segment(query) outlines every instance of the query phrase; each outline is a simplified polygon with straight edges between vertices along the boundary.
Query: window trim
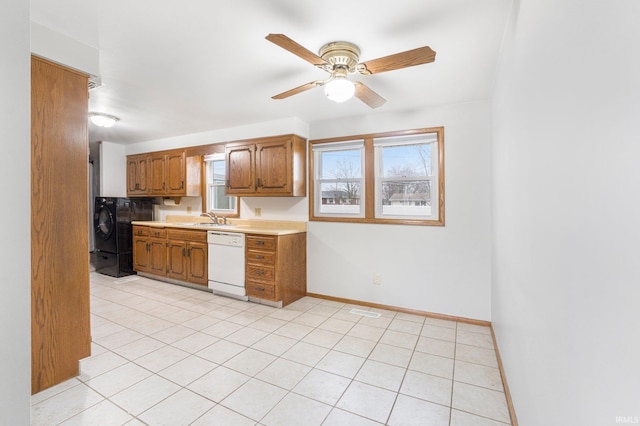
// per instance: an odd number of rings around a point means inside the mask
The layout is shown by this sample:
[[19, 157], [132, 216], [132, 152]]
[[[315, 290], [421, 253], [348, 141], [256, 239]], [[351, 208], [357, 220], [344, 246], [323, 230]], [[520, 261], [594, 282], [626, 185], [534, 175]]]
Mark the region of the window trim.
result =
[[[310, 140], [309, 159], [309, 217], [310, 221], [363, 223], [378, 224], [394, 224], [428, 226], [445, 226], [444, 149], [444, 127], [434, 127], [417, 129], [331, 138]], [[436, 134], [437, 140], [437, 164], [438, 168], [437, 175], [437, 207], [438, 219], [392, 218], [376, 218], [376, 172], [374, 139], [388, 138], [415, 135], [427, 134], [428, 133]], [[318, 201], [316, 190], [316, 173], [314, 161], [314, 146], [324, 144], [358, 140], [364, 140], [364, 182], [365, 186], [363, 194], [364, 198], [364, 217], [316, 215], [315, 205]]]

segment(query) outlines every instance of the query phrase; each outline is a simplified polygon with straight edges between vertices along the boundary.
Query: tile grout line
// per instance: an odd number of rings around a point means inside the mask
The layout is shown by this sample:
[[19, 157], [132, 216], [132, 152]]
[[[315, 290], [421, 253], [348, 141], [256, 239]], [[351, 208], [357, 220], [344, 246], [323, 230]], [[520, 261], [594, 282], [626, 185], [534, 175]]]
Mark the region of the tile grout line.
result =
[[[350, 305], [342, 302], [341, 306], [331, 305], [323, 305], [323, 302], [317, 302], [304, 304], [300, 307], [305, 309], [299, 310], [297, 315], [285, 320], [271, 316], [275, 311], [270, 313], [262, 312], [257, 313], [251, 312], [251, 308], [245, 309], [236, 309], [228, 305], [233, 305], [232, 303], [226, 304], [216, 304], [211, 306], [228, 307], [238, 311], [224, 318], [215, 317], [196, 310], [192, 310], [191, 306], [180, 307], [180, 311], [188, 311], [198, 315], [195, 318], [206, 316], [215, 321], [212, 325], [225, 321], [240, 326], [240, 328], [220, 338], [202, 331], [210, 326], [198, 329], [194, 329], [187, 327], [192, 331], [189, 335], [168, 343], [153, 337], [153, 334], [159, 333], [167, 329], [178, 326], [185, 327], [183, 324], [189, 320], [177, 322], [169, 320], [170, 326], [154, 332], [142, 332], [123, 324], [112, 320], [107, 313], [99, 314], [91, 312], [97, 317], [130, 331], [140, 333], [142, 337], [111, 349], [103, 346], [99, 342], [92, 342], [104, 349], [105, 353], [110, 352], [114, 355], [122, 358], [127, 361], [124, 365], [131, 364], [135, 365], [151, 373], [151, 376], [155, 376], [168, 381], [178, 386], [177, 390], [143, 411], [139, 414], [142, 414], [155, 407], [182, 390], [194, 393], [210, 401], [214, 404], [212, 408], [219, 405], [235, 412], [221, 404], [222, 401], [235, 393], [242, 385], [233, 391], [219, 402], [214, 401], [187, 388], [192, 383], [200, 379], [210, 372], [222, 366], [227, 362], [250, 349], [275, 357], [270, 362], [263, 366], [256, 373], [249, 376], [250, 380], [254, 379], [270, 385], [279, 387], [285, 391], [283, 397], [274, 404], [260, 420], [261, 421], [269, 415], [282, 400], [291, 394], [298, 395], [326, 405], [331, 408], [324, 417], [322, 421], [324, 423], [333, 410], [338, 409], [337, 404], [354, 382], [362, 383], [383, 390], [389, 391], [389, 389], [381, 386], [358, 381], [356, 378], [368, 361], [374, 361], [386, 365], [397, 366], [384, 361], [377, 361], [370, 358], [373, 352], [377, 346], [383, 343], [384, 336], [390, 331], [410, 336], [415, 339], [410, 348], [399, 344], [400, 340], [385, 340], [384, 345], [388, 345], [392, 347], [412, 351], [406, 366], [403, 369], [403, 376], [398, 385], [398, 389], [394, 392], [394, 398], [386, 418], [387, 423], [390, 419], [398, 400], [402, 386], [410, 369], [410, 365], [417, 352], [424, 353], [417, 350], [418, 343], [422, 337], [447, 342], [451, 342], [447, 340], [422, 334], [427, 325], [439, 328], [450, 329], [451, 327], [442, 326], [439, 324], [430, 324], [426, 322], [426, 318], [431, 318], [420, 314], [422, 318], [419, 333], [408, 332], [406, 328], [402, 328], [401, 323], [397, 328], [392, 325], [397, 321], [416, 322], [403, 317], [399, 317], [398, 312], [393, 312], [393, 316], [389, 317], [383, 315], [381, 318], [390, 318], [384, 327], [369, 326], [369, 325], [362, 323], [363, 317], [354, 322], [343, 319], [337, 314], [344, 314], [344, 310]], [[334, 404], [327, 404], [301, 394], [297, 393], [293, 390], [297, 385], [295, 383], [291, 389], [282, 388], [267, 381], [257, 378], [258, 375], [278, 360], [283, 360], [293, 362], [297, 362], [282, 357], [288, 350], [278, 355], [253, 347], [258, 343], [271, 336], [278, 336], [288, 338], [292, 338], [287, 336], [276, 334], [276, 331], [288, 324], [306, 325], [303, 323], [295, 323], [294, 320], [307, 313], [323, 317], [323, 321], [312, 327], [310, 331], [300, 338], [293, 338], [294, 342], [291, 348], [300, 343], [304, 343], [328, 350], [313, 366], [309, 366], [302, 364], [310, 368], [308, 372], [296, 382], [299, 383], [315, 369], [347, 378], [349, 382]], [[159, 373], [175, 365], [192, 356], [211, 362], [215, 367], [207, 372], [203, 373], [185, 385], [175, 382], [171, 379], [166, 378]], [[359, 324], [374, 328], [381, 330], [381, 333], [376, 340], [366, 339], [362, 339], [373, 343], [372, 349], [368, 350], [368, 354], [364, 357], [360, 355], [344, 351], [344, 349], [336, 349], [336, 346], [348, 336], [358, 338], [358, 336], [348, 334]], [[350, 356], [358, 357], [363, 359], [362, 363], [353, 374], [353, 377], [347, 376], [343, 376], [330, 370], [321, 370], [316, 366], [332, 352], [335, 352]], [[156, 372], [134, 362], [138, 359], [153, 353], [167, 347], [170, 347], [184, 352], [187, 354], [185, 358], [180, 359], [168, 365], [164, 366]], [[244, 347], [241, 351], [227, 359], [223, 363], [219, 364], [196, 354], [219, 341], [223, 341], [235, 344]], [[162, 347], [155, 349], [148, 353], [132, 359], [118, 354], [115, 350], [136, 342], [148, 336], [153, 340], [162, 344]], [[206, 347], [193, 352], [181, 349], [173, 345], [177, 342], [183, 339], [199, 333], [218, 339]], [[130, 292], [106, 284], [96, 283], [96, 287], [102, 285], [110, 291], [116, 291], [120, 293], [127, 293], [141, 299], [147, 299], [157, 306], [153, 308], [160, 310], [162, 305], [169, 306], [173, 306], [168, 302], [157, 300], [146, 296], [144, 291], [153, 291], [156, 287], [143, 285]], [[305, 338], [315, 331], [321, 331], [335, 334], [340, 336], [330, 347], [316, 345], [315, 343], [303, 342]], [[266, 334], [251, 344], [243, 343], [239, 343], [226, 339], [241, 331], [247, 329], [257, 330]], [[138, 309], [138, 306], [147, 305], [143, 300], [133, 305], [119, 303], [109, 299], [94, 295], [93, 297], [101, 300], [106, 304], [111, 304], [116, 305], [125, 310], [129, 310], [148, 315], [154, 317], [147, 322], [151, 322], [155, 319], [168, 321], [157, 314], [149, 314]], [[458, 342], [459, 322], [455, 322], [455, 338], [453, 344], [453, 358], [451, 358], [453, 365], [451, 381], [452, 385], [449, 406], [449, 423], [451, 423], [452, 409], [453, 387], [455, 375], [455, 368], [458, 346]], [[273, 318], [284, 322], [281, 326], [269, 331], [253, 327], [251, 325], [266, 318]], [[105, 400], [112, 401], [86, 383], [122, 366], [120, 365], [103, 372], [94, 377], [89, 378], [86, 382], [78, 379], [78, 384], [82, 384], [104, 398], [100, 403]], [[233, 322], [232, 318], [236, 316], [240, 316], [247, 313], [254, 315], [257, 319], [249, 323], [241, 322]], [[350, 326], [346, 328], [349, 324], [344, 324], [344, 328], [340, 328], [339, 323], [335, 324], [334, 328], [319, 328], [325, 325], [330, 325], [330, 320], [349, 322]], [[179, 295], [179, 301], [190, 299], [201, 300], [192, 297], [181, 292], [175, 292], [175, 295]], [[117, 391], [121, 392], [141, 382], [139, 381]], [[440, 355], [427, 352], [425, 353], [431, 356], [445, 358], [450, 358]], [[346, 411], [356, 416], [363, 418], [368, 418], [350, 411]], [[480, 335], [485, 334], [470, 330], [464, 331]], [[476, 348], [487, 349], [481, 346], [471, 345], [464, 345]], [[81, 412], [88, 411], [92, 406], [84, 408]], [[119, 332], [115, 332], [101, 337], [114, 335]], [[495, 348], [495, 335], [494, 338], [494, 350], [497, 354], [497, 348]], [[418, 398], [417, 399], [437, 404], [431, 401]], [[331, 308], [323, 311], [320, 307]], [[468, 384], [475, 387], [484, 387], [472, 384]], [[238, 414], [246, 418], [245, 414], [239, 413]], [[234, 371], [238, 371], [232, 368], [224, 366]], [[204, 301], [198, 305], [210, 302]], [[206, 414], [206, 412], [198, 417], [199, 418]], [[71, 418], [78, 414], [76, 412]], [[105, 294], [106, 290], [100, 293]], [[397, 339], [400, 336], [393, 336]], [[438, 374], [433, 377], [440, 377]], [[474, 412], [469, 414], [477, 415]], [[415, 314], [408, 313], [410, 316]], [[197, 418], [192, 420], [196, 422]], [[134, 417], [139, 420], [137, 416]]]

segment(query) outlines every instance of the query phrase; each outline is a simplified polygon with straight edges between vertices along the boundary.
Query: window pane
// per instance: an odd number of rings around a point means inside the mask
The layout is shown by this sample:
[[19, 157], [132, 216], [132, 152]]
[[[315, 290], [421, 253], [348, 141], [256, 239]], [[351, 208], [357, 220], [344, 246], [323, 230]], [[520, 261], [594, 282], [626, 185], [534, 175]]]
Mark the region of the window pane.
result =
[[235, 211], [236, 207], [236, 197], [230, 197], [225, 195], [225, 187], [221, 185], [219, 186], [209, 186], [209, 190], [208, 199], [209, 203], [208, 210], [231, 210]]
[[381, 160], [381, 173], [380, 177], [424, 177], [431, 176], [432, 172], [432, 162], [431, 158], [432, 152], [432, 144], [428, 143], [424, 144], [406, 145], [380, 147], [382, 151]]
[[321, 194], [319, 213], [360, 214], [360, 183], [356, 182], [340, 181], [341, 182], [323, 183], [320, 184]]
[[206, 198], [206, 211], [215, 211], [224, 214], [237, 214], [237, 196], [225, 196], [225, 162], [224, 155], [218, 154], [209, 156], [205, 161], [207, 181]]
[[382, 210], [382, 215], [401, 216], [431, 216], [431, 182], [423, 180], [417, 181], [383, 181], [380, 186], [381, 190]]
[[319, 174], [319, 179], [348, 179], [361, 177], [361, 149], [355, 149], [353, 150], [345, 150], [322, 152], [318, 153], [321, 157], [320, 161], [321, 167]]
[[224, 160], [220, 161], [212, 161], [212, 177], [211, 182], [215, 184], [224, 184], [225, 176], [225, 161]]

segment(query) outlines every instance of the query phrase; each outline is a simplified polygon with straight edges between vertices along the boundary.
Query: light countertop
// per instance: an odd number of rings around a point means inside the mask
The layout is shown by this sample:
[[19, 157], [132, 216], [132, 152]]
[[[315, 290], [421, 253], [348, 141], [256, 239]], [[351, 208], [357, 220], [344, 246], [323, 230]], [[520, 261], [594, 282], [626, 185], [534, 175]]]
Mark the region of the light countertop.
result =
[[269, 235], [286, 235], [306, 232], [306, 222], [294, 221], [259, 220], [229, 219], [227, 225], [213, 225], [212, 221], [206, 217], [194, 216], [167, 216], [167, 221], [133, 221], [132, 225], [139, 225], [163, 228], [173, 228], [192, 229], [208, 231], [213, 230], [228, 232], [234, 232]]

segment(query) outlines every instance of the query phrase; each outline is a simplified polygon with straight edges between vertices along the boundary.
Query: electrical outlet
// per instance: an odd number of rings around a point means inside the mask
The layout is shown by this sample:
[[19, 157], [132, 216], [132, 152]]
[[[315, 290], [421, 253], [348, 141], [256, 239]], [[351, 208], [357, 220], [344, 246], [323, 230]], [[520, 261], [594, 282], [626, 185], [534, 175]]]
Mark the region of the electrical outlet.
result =
[[381, 275], [380, 273], [376, 273], [374, 274], [373, 283], [375, 285], [381, 285]]
[[254, 211], [256, 217], [260, 217], [261, 215], [261, 208], [255, 208]]
[[192, 213], [192, 206], [187, 206], [187, 213]]

